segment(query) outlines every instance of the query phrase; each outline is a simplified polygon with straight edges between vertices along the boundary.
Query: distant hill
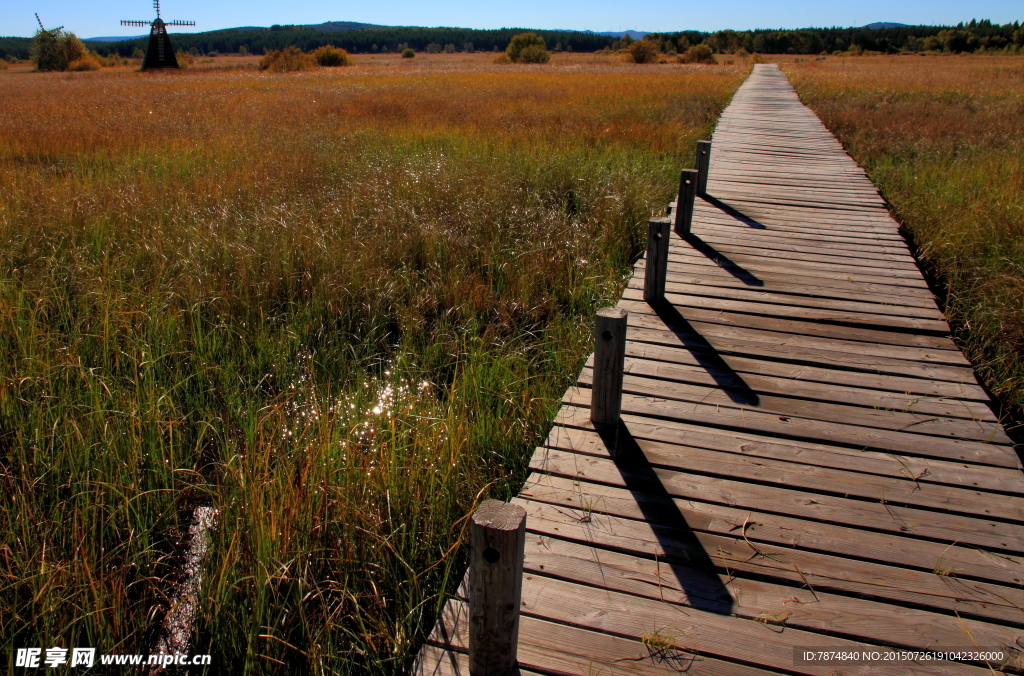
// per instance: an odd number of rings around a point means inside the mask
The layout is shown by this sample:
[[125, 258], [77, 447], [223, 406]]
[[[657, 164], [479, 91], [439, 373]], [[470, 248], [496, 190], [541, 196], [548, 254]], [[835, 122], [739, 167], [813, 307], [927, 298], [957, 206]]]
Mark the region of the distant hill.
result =
[[898, 23], [892, 22], [876, 22], [864, 26], [864, 28], [871, 29], [886, 29], [906, 26], [907, 24]]
[[116, 42], [128, 40], [140, 39], [149, 36], [148, 35], [126, 36], [110, 36], [102, 37], [80, 38], [84, 42]]
[[345, 21], [330, 21], [320, 24], [307, 25], [308, 27], [327, 32], [358, 30], [378, 29], [391, 28], [390, 26], [379, 25]]
[[[290, 26], [286, 28], [309, 28], [327, 32], [389, 28], [388, 26], [345, 21], [329, 21], [319, 24], [296, 26]], [[112, 36], [81, 38], [84, 42], [100, 42], [109, 43], [147, 38], [149, 34], [132, 36]], [[283, 29], [283, 26], [262, 27], [256, 26], [247, 26], [225, 29], [221, 29], [242, 32], [258, 30]]]

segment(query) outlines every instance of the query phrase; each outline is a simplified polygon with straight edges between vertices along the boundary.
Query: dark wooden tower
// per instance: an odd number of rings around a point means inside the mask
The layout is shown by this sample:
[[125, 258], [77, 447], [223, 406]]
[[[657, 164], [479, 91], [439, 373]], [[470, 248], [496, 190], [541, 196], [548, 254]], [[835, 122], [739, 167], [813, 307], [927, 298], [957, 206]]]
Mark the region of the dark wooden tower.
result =
[[151, 22], [147, 21], [121, 20], [121, 26], [151, 26], [150, 38], [145, 58], [142, 66], [142, 70], [161, 68], [179, 68], [169, 36], [166, 30], [166, 26], [196, 26], [194, 21], [180, 21], [164, 22], [160, 15], [159, 0], [154, 0], [153, 4], [157, 15], [156, 19]]

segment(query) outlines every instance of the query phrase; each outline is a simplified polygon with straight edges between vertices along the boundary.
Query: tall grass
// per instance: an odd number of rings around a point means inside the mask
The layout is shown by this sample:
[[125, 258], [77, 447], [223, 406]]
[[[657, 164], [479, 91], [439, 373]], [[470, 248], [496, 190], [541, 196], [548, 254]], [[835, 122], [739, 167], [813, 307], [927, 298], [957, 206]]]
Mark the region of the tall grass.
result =
[[923, 260], [934, 270], [944, 287], [945, 310], [958, 340], [988, 386], [1008, 407], [1007, 413], [1018, 415], [1024, 408], [1024, 124], [1024, 60], [1020, 57], [909, 57], [836, 59], [787, 66], [801, 96], [863, 166], [889, 202]]
[[276, 76], [209, 72], [7, 76], [0, 87], [0, 500], [0, 631], [10, 660], [14, 647], [95, 646], [102, 652], [147, 652], [178, 579], [192, 507], [209, 504], [218, 510], [193, 652], [213, 654], [215, 673], [396, 673], [404, 668], [460, 568], [466, 516], [481, 496], [509, 497], [523, 478], [526, 461], [588, 351], [592, 312], [618, 295], [630, 263], [640, 252], [643, 222], [671, 197], [675, 171], [690, 160], [694, 140], [706, 135], [743, 75], [733, 70], [635, 72], [574, 66], [569, 70], [381, 75], [353, 69]]

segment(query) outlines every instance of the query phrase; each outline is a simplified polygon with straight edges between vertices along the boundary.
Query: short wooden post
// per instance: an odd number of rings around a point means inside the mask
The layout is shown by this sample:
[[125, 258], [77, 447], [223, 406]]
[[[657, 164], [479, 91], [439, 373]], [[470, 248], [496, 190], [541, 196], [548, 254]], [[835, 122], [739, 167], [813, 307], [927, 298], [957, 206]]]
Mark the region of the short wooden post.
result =
[[598, 310], [595, 322], [595, 347], [591, 410], [591, 419], [594, 424], [600, 426], [614, 426], [620, 421], [627, 320], [628, 312], [620, 308], [603, 308]]
[[702, 140], [697, 142], [696, 156], [695, 161], [695, 167], [698, 172], [698, 181], [696, 194], [702, 196], [707, 195], [707, 183], [710, 164], [711, 144], [711, 140]]
[[675, 213], [675, 232], [681, 236], [685, 236], [690, 234], [694, 209], [695, 197], [699, 173], [696, 169], [682, 169], [680, 176], [679, 193]]
[[645, 263], [644, 300], [649, 303], [655, 303], [663, 301], [665, 292], [667, 267], [672, 221], [672, 218], [649, 218], [647, 253]]
[[485, 500], [472, 515], [469, 612], [470, 616], [469, 656], [471, 676], [509, 676], [516, 665], [524, 557], [526, 512], [522, 507], [496, 500]]

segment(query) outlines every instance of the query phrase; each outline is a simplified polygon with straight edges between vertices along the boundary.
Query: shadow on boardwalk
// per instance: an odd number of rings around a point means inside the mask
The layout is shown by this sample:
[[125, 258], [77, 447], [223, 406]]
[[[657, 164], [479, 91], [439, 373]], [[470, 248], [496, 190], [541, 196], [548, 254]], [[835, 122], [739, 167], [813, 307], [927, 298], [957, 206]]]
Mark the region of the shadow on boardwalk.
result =
[[681, 342], [734, 403], [746, 406], [758, 406], [760, 402], [758, 394], [749, 386], [737, 372], [733, 370], [717, 351], [682, 315], [672, 303], [666, 301], [659, 303], [652, 303], [651, 307], [666, 326]]
[[[657, 538], [661, 549], [670, 559], [659, 565], [671, 570], [692, 607], [711, 612], [729, 615], [733, 609], [732, 597], [715, 570], [715, 565], [667, 490], [641, 448], [629, 431], [625, 422], [598, 431], [625, 484]], [[686, 566], [671, 562], [674, 560], [686, 560]]]

